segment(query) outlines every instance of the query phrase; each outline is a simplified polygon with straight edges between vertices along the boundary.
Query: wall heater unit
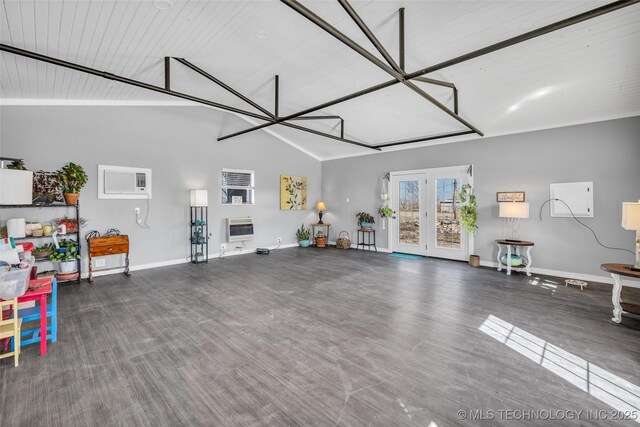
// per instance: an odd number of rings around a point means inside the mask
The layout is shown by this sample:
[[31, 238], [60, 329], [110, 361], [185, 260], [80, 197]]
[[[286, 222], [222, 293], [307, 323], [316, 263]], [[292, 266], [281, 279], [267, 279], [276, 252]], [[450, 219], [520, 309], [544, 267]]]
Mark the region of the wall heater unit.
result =
[[253, 222], [252, 218], [248, 217], [242, 218], [227, 218], [227, 241], [232, 242], [252, 240], [254, 236], [254, 229]]

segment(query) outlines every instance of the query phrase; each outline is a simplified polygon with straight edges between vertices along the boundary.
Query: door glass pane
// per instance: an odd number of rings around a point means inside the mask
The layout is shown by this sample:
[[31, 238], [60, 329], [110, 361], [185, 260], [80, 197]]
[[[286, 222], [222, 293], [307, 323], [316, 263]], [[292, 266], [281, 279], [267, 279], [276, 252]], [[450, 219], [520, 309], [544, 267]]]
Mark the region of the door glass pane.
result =
[[419, 180], [413, 180], [409, 181], [399, 181], [399, 243], [404, 244], [408, 244], [419, 245], [420, 241], [420, 214], [419, 210], [420, 202], [419, 198], [420, 184]]
[[454, 249], [461, 249], [460, 241], [461, 237], [459, 217], [459, 204], [455, 200], [455, 196], [458, 191], [461, 184], [459, 179], [453, 178], [448, 178], [444, 179], [435, 179], [436, 191], [436, 247]]

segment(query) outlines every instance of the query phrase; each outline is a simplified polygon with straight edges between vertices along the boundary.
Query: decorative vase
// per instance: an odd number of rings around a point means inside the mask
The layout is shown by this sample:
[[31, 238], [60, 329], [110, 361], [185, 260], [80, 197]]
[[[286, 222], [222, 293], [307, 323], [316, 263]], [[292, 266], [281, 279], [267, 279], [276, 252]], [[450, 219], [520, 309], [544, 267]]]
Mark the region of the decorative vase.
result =
[[316, 246], [319, 247], [325, 247], [327, 242], [327, 238], [325, 237], [316, 237]]
[[63, 194], [66, 204], [69, 205], [77, 205], [80, 193], [65, 193]]
[[310, 245], [310, 240], [306, 239], [308, 240], [299, 240], [299, 246], [305, 248], [309, 247]]

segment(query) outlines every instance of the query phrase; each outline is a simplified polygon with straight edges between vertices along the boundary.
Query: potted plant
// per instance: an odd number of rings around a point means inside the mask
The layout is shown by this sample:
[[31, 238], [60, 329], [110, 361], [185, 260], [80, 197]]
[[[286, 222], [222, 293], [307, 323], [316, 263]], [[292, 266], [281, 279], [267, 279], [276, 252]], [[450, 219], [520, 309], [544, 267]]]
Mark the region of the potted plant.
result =
[[205, 257], [204, 253], [200, 252], [197, 252], [196, 255], [196, 260], [198, 263], [203, 262], [205, 261]]
[[296, 231], [296, 236], [298, 240], [299, 246], [304, 248], [310, 246], [310, 231], [307, 227], [306, 229], [303, 223], [300, 228]]
[[45, 259], [49, 257], [50, 255], [56, 251], [55, 245], [52, 243], [47, 243], [43, 245], [35, 248], [34, 248], [32, 252], [33, 256], [38, 260]]
[[66, 216], [61, 218], [57, 218], [53, 221], [58, 225], [65, 225], [66, 233], [74, 233], [78, 227], [78, 225], [81, 227], [85, 225], [87, 219], [80, 218], [78, 222], [75, 218], [70, 218]]
[[316, 234], [315, 240], [317, 248], [318, 247], [325, 247], [327, 243], [327, 238], [324, 233], [323, 231], [318, 231]]
[[49, 258], [52, 262], [59, 262], [60, 268], [60, 272], [64, 274], [72, 273], [76, 271], [76, 260], [81, 259], [81, 255], [77, 253], [77, 246], [70, 246], [63, 252], [57, 252], [50, 255]]
[[68, 205], [76, 205], [78, 201], [80, 189], [87, 183], [88, 177], [83, 167], [74, 163], [70, 162], [57, 171], [58, 178], [62, 186], [62, 189], [65, 200]]
[[365, 212], [360, 212], [356, 214], [358, 221], [358, 223], [359, 227], [363, 229], [370, 229], [372, 228], [375, 221], [374, 217], [370, 214]]
[[[473, 193], [473, 187], [469, 184], [463, 184], [459, 193], [456, 195], [459, 203], [460, 203], [459, 212], [460, 223], [470, 234], [475, 235], [477, 227], [477, 204], [476, 197]], [[470, 255], [469, 260], [469, 264], [474, 267], [479, 267], [480, 257], [476, 255]]]

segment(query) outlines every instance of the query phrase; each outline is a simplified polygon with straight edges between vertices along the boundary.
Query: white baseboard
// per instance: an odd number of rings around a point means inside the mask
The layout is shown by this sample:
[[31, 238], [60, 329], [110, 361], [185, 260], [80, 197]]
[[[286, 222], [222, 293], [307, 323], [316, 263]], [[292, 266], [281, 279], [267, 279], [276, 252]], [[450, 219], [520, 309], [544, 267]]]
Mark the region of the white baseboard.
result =
[[[136, 271], [182, 264], [185, 263], [189, 263], [188, 257], [185, 258], [162, 261], [151, 263], [135, 265], [130, 265], [130, 271]], [[241, 250], [236, 250], [225, 252], [224, 258], [228, 257], [240, 255], [255, 253], [256, 248], [248, 248]], [[93, 276], [96, 277], [104, 276], [114, 274], [121, 274], [125, 269], [113, 269], [115, 270], [101, 271], [94, 271]], [[279, 248], [276, 246], [267, 247], [271, 250], [290, 248], [299, 246], [297, 243], [291, 243], [289, 244], [282, 244]], [[219, 259], [220, 252], [215, 253], [209, 253], [209, 260]], [[88, 272], [82, 273], [82, 278], [88, 278]]]
[[[609, 276], [600, 276], [583, 274], [579, 273], [562, 271], [532, 267], [531, 272], [536, 274], [540, 274], [565, 278], [581, 280], [586, 281], [613, 284], [613, 279]], [[489, 267], [497, 269], [497, 262], [485, 261], [481, 261], [480, 264], [482, 266]]]

